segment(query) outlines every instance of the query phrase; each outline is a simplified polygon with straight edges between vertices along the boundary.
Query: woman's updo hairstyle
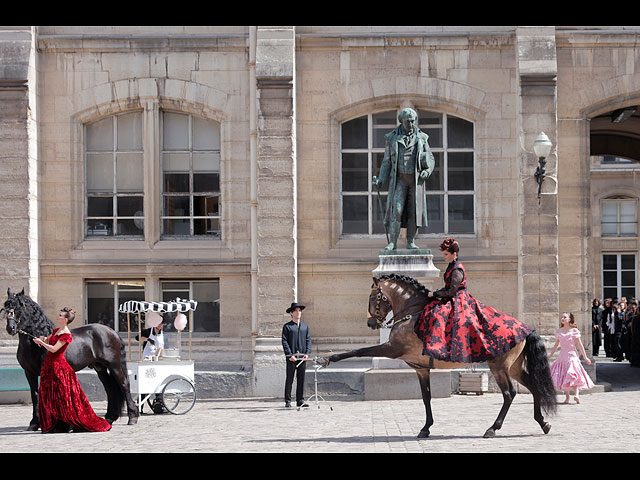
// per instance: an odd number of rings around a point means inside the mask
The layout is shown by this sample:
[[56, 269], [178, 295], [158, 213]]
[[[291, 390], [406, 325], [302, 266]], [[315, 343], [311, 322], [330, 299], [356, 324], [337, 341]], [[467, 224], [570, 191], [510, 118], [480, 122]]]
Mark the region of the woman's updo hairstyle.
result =
[[444, 240], [440, 246], [440, 250], [443, 251], [447, 251], [450, 253], [458, 253], [459, 251], [459, 245], [458, 241], [452, 238], [448, 238]]
[[69, 307], [64, 307], [59, 311], [61, 312], [61, 316], [65, 317], [67, 319], [67, 323], [71, 323], [75, 318], [75, 311]]

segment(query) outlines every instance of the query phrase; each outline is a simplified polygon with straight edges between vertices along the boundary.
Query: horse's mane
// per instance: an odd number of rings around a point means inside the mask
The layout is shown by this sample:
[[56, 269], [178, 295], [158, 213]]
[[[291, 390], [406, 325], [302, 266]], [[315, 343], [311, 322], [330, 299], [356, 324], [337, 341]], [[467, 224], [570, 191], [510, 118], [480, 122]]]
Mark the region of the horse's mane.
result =
[[23, 312], [22, 314], [25, 322], [24, 326], [29, 326], [31, 331], [29, 332], [36, 336], [43, 335], [49, 335], [53, 331], [54, 325], [52, 321], [45, 315], [41, 307], [32, 299], [27, 295], [20, 295], [20, 299], [16, 294], [16, 299], [20, 302], [23, 307]]
[[415, 279], [411, 277], [394, 273], [386, 274], [376, 277], [380, 280], [389, 280], [398, 283], [403, 283], [412, 286], [417, 294], [421, 294], [426, 297], [429, 291], [424, 285]]

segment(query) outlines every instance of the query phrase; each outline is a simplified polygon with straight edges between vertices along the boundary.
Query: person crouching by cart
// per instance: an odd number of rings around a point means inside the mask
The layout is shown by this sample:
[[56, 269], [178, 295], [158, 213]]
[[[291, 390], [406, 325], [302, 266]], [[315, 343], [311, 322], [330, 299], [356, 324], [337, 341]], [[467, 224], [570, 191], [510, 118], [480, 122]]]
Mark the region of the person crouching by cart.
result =
[[285, 407], [291, 407], [291, 392], [294, 374], [296, 378], [296, 403], [298, 407], [308, 407], [304, 400], [304, 384], [306, 365], [305, 361], [311, 352], [311, 340], [308, 325], [301, 320], [302, 312], [306, 306], [293, 302], [286, 312], [291, 315], [291, 320], [283, 326], [282, 333], [282, 343], [286, 359], [286, 375], [284, 396], [285, 398]]

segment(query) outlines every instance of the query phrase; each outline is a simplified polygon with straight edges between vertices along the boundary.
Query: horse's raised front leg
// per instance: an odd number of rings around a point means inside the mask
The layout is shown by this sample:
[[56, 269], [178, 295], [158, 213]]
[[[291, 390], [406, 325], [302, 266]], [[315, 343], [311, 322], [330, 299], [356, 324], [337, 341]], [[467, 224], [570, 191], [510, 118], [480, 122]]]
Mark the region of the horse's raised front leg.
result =
[[331, 355], [330, 357], [322, 359], [321, 364], [326, 367], [329, 363], [336, 362], [349, 358], [360, 357], [376, 357], [397, 358], [402, 354], [402, 350], [388, 342], [381, 344], [338, 354]]
[[417, 438], [427, 438], [430, 434], [430, 428], [433, 424], [433, 419], [431, 407], [430, 377], [430, 369], [424, 368], [426, 369], [416, 369], [420, 384], [423, 401], [426, 412], [426, 423], [419, 433]]

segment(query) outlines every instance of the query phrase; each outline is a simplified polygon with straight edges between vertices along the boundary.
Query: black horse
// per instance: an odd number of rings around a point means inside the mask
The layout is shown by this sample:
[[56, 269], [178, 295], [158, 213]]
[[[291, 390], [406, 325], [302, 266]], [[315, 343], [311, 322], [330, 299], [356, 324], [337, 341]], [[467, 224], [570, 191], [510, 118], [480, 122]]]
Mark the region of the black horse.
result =
[[[89, 324], [72, 329], [73, 341], [65, 351], [65, 358], [75, 371], [88, 367], [95, 369], [105, 389], [109, 401], [105, 418], [110, 423], [117, 421], [126, 400], [129, 425], [137, 423], [139, 412], [131, 396], [126, 361], [126, 353], [124, 343], [113, 329], [101, 324]], [[3, 309], [7, 318], [7, 332], [11, 335], [19, 334], [19, 341], [17, 353], [17, 360], [24, 371], [30, 387], [33, 406], [33, 415], [28, 430], [39, 430], [38, 402], [38, 379], [47, 351], [34, 343], [32, 337], [48, 336], [53, 332], [54, 324], [44, 313], [39, 305], [24, 293], [24, 288], [20, 293], [14, 294], [8, 289]]]

